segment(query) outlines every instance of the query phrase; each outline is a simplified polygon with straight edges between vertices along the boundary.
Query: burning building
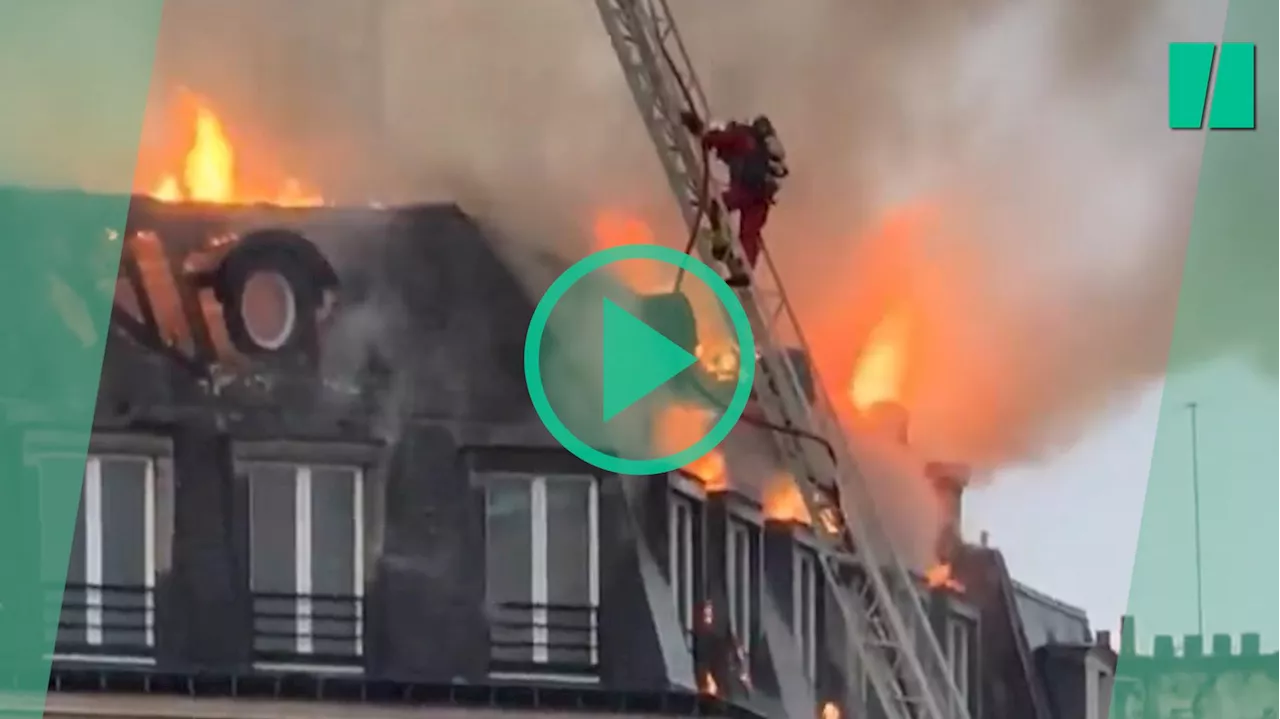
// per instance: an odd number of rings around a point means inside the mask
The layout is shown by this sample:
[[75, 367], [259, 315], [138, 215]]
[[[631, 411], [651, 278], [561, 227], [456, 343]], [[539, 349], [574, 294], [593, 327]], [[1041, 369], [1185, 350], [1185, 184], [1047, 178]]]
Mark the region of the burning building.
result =
[[[315, 711], [361, 716], [379, 707], [468, 706], [482, 710], [848, 718], [876, 715], [842, 619], [820, 569], [810, 518], [791, 480], [760, 450], [771, 430], [745, 422], [720, 448], [679, 473], [643, 478], [615, 476], [586, 465], [555, 443], [535, 416], [524, 388], [520, 354], [534, 302], [503, 258], [502, 244], [452, 204], [383, 209], [331, 207], [300, 183], [285, 181], [277, 192], [240, 191], [227, 178], [234, 156], [207, 115], [181, 173], [156, 178], [132, 203], [124, 227], [92, 226], [93, 212], [47, 226], [48, 236], [87, 231], [124, 245], [90, 436], [66, 428], [55, 409], [8, 412], [8, 428], [23, 448], [24, 465], [5, 469], [33, 481], [8, 485], [4, 521], [37, 522], [52, 483], [83, 477], [69, 564], [14, 557], [17, 578], [61, 586], [47, 714], [139, 716], [138, 712], [220, 712], [227, 717], [279, 710], [278, 700], [317, 702]], [[1046, 613], [1072, 630], [1041, 644], [1092, 646], [1087, 621], [1065, 608], [1029, 614], [996, 549], [964, 545], [957, 532], [965, 468], [936, 462], [927, 468], [948, 517], [915, 586], [973, 718], [1074, 719], [1050, 700], [1033, 627]], [[855, 399], [876, 404], [893, 398], [894, 364], [876, 360], [876, 387]], [[882, 405], [899, 423], [876, 446], [906, 458], [906, 417]], [[24, 192], [0, 207], [36, 209], [48, 197]], [[1054, 673], [1083, 676], [1090, 664], [1054, 662]], [[85, 467], [68, 467], [88, 440]]]

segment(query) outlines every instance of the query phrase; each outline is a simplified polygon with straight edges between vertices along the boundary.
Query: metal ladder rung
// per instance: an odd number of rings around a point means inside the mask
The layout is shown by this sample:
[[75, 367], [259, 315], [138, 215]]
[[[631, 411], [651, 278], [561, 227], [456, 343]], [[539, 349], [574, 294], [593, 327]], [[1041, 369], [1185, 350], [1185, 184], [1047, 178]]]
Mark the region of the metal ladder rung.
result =
[[[824, 526], [816, 533], [827, 560], [822, 563], [825, 580], [838, 590], [838, 606], [851, 630], [875, 640], [850, 646], [861, 655], [868, 678], [890, 719], [968, 719], [948, 674], [938, 675], [937, 666], [945, 661], [935, 640], [921, 656], [912, 638], [928, 620], [915, 597], [897, 592], [895, 585], [912, 581], [894, 555], [873, 512], [869, 517], [858, 503], [867, 500], [867, 490], [848, 450], [835, 437], [830, 461], [806, 439], [775, 437], [780, 452], [787, 458], [816, 526], [833, 517], [837, 519], [829, 533]], [[694, 226], [700, 216], [702, 153], [681, 125], [677, 113], [687, 105], [704, 118], [711, 115], [666, 0], [596, 0], [603, 20], [680, 209], [690, 229], [700, 234], [708, 228]], [[740, 240], [733, 235], [731, 218], [716, 195], [711, 197], [730, 245], [730, 263], [761, 279], [739, 294], [763, 349], [757, 395], [770, 423], [827, 437], [839, 431], [818, 377], [814, 378], [817, 403], [808, 402], [792, 359], [777, 342], [784, 339], [807, 351], [803, 335], [767, 253], [764, 258], [768, 273], [760, 275], [744, 266]]]

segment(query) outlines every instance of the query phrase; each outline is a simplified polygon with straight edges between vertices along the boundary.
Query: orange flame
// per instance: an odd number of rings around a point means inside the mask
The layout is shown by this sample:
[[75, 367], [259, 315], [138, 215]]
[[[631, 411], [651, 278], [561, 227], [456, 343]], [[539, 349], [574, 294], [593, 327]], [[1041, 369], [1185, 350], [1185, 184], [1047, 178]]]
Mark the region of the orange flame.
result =
[[963, 593], [965, 589], [964, 585], [954, 577], [952, 564], [940, 562], [928, 568], [925, 573], [926, 585], [931, 589], [946, 589], [951, 591]]
[[[729, 334], [719, 331], [718, 312], [704, 306], [708, 298], [696, 293], [685, 292], [692, 305], [702, 341], [695, 349], [695, 355], [704, 371], [713, 379], [723, 382], [730, 382], [736, 379], [739, 366], [738, 348]], [[643, 218], [615, 209], [604, 209], [595, 214], [592, 223], [593, 250], [598, 251], [633, 245], [651, 245], [656, 243], [654, 230]], [[625, 260], [612, 264], [609, 270], [629, 288], [637, 293], [652, 294], [672, 292], [674, 287], [672, 269], [662, 263], [646, 260]]]
[[738, 348], [727, 342], [710, 340], [698, 344], [695, 350], [695, 355], [703, 368], [713, 379], [723, 382], [729, 382], [736, 379], [739, 366]]
[[728, 476], [725, 457], [719, 450], [712, 450], [702, 457], [686, 466], [684, 470], [698, 479], [708, 492], [720, 492], [728, 489]]
[[808, 525], [812, 522], [808, 508], [796, 482], [790, 475], [782, 474], [771, 479], [765, 486], [763, 501], [764, 513], [769, 519], [792, 522]]
[[[592, 225], [593, 249], [597, 251], [638, 244], [650, 245], [655, 243], [654, 233], [645, 221], [638, 217], [617, 210], [603, 210], [596, 215]], [[610, 269], [623, 283], [636, 292], [649, 293], [669, 290], [669, 282], [665, 281], [659, 263], [643, 260], [625, 261], [613, 263]]]
[[[704, 408], [683, 404], [670, 404], [662, 409], [655, 418], [654, 435], [655, 450], [668, 455], [683, 451], [704, 435], [712, 420], [712, 414]], [[714, 449], [683, 468], [685, 472], [698, 479], [709, 493], [728, 489], [728, 470], [725, 456], [720, 450]]]
[[820, 714], [820, 719], [841, 719], [841, 712], [838, 706], [833, 702], [828, 701], [822, 706]]
[[706, 672], [703, 679], [702, 686], [703, 693], [712, 696], [717, 696], [719, 692], [718, 684], [713, 676], [710, 672]]
[[858, 411], [864, 412], [878, 403], [901, 401], [905, 386], [906, 366], [910, 328], [905, 313], [898, 309], [885, 315], [870, 333], [858, 357], [848, 390], [851, 401]]
[[190, 201], [217, 204], [242, 204], [265, 203], [288, 207], [307, 207], [324, 205], [324, 198], [304, 188], [301, 182], [294, 178], [285, 178], [278, 188], [269, 192], [254, 192], [238, 186], [239, 175], [236, 152], [220, 118], [207, 104], [197, 100], [194, 118], [192, 141], [183, 158], [180, 172], [164, 173], [148, 192], [155, 199], [166, 202]]

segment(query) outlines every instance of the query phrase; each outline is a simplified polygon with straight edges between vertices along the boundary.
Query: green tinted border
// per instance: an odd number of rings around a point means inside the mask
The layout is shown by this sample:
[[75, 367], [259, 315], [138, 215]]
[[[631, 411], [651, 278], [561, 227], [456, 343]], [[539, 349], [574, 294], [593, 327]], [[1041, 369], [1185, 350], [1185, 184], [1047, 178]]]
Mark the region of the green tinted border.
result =
[[[626, 475], [652, 475], [672, 471], [692, 463], [720, 444], [733, 429], [749, 401], [755, 374], [755, 346], [753, 330], [744, 309], [732, 290], [716, 272], [706, 265], [674, 249], [653, 245], [626, 245], [594, 253], [576, 263], [555, 280], [538, 303], [530, 323], [524, 349], [525, 379], [535, 411], [552, 436], [578, 458], [603, 470]], [[541, 347], [550, 317], [556, 305], [575, 284], [590, 274], [617, 262], [636, 259], [662, 262], [685, 270], [706, 284], [725, 308], [735, 333], [741, 359], [737, 383], [728, 407], [707, 434], [686, 449], [664, 457], [639, 460], [614, 456], [593, 447], [576, 436], [557, 415], [550, 402], [542, 378]]]

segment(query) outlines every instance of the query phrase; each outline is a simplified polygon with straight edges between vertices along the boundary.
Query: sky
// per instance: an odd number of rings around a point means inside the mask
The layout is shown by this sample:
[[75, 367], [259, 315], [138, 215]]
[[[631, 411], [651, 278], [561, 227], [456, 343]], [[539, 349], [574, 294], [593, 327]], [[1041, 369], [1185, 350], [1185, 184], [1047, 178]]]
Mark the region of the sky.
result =
[[[1227, 357], [1166, 382], [1156, 381], [1138, 390], [1132, 400], [1099, 421], [1080, 443], [1049, 462], [1003, 470], [989, 486], [972, 490], [966, 500], [965, 532], [975, 542], [982, 530], [1003, 553], [1016, 579], [1087, 611], [1095, 629], [1118, 630], [1120, 616], [1133, 609], [1143, 645], [1154, 635], [1196, 633], [1193, 512], [1189, 413], [1184, 404], [1192, 398], [1198, 403], [1202, 565], [1204, 577], [1204, 633], [1261, 632], [1263, 647], [1277, 648], [1277, 544], [1270, 542], [1276, 531], [1276, 384]], [[1153, 461], [1158, 430], [1168, 433]], [[1152, 509], [1144, 519], [1149, 490]]]

